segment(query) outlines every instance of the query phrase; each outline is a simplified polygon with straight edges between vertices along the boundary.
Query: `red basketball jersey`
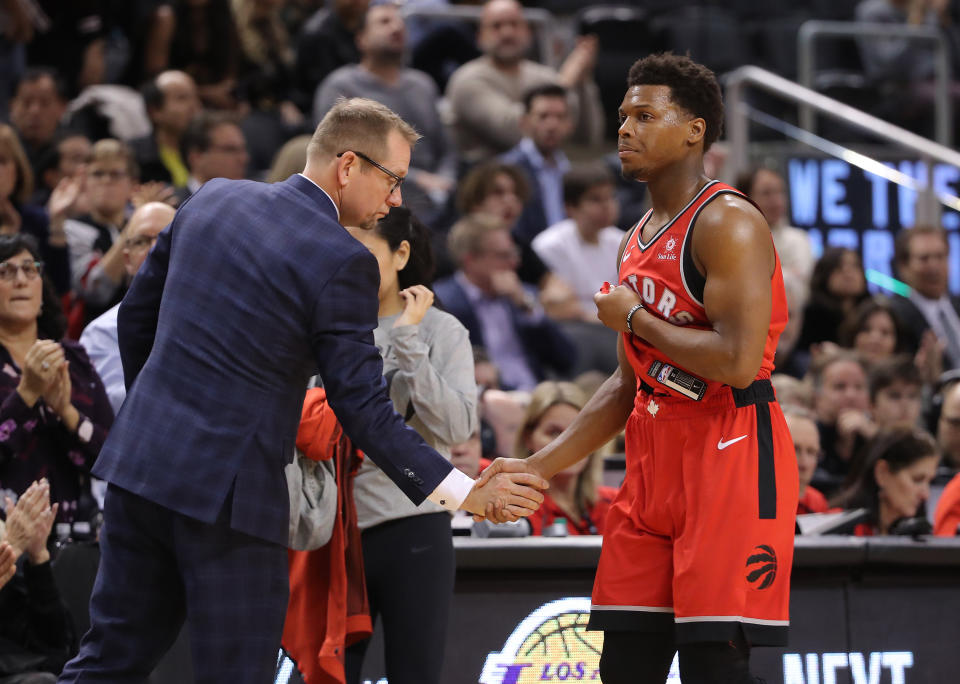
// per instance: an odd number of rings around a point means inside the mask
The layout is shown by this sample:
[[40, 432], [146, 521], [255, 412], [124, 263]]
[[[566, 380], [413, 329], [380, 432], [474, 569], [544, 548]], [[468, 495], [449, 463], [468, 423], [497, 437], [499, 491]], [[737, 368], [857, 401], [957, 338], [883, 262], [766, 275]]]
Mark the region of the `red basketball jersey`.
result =
[[[743, 193], [718, 181], [711, 181], [705, 185], [680, 213], [667, 223], [645, 244], [642, 239], [643, 228], [652, 215], [652, 209], [642, 218], [632, 231], [624, 249], [619, 270], [619, 283], [633, 288], [641, 297], [642, 303], [650, 313], [673, 324], [703, 329], [712, 329], [703, 305], [704, 277], [697, 269], [692, 258], [692, 237], [698, 215], [715, 198], [724, 194], [732, 194], [749, 201]], [[657, 391], [698, 400], [713, 393], [725, 385], [692, 374], [677, 365], [663, 353], [638, 336], [624, 333], [624, 345], [627, 357], [639, 380]], [[774, 368], [773, 361], [779, 337], [787, 322], [788, 312], [779, 256], [777, 254], [774, 273], [771, 279], [772, 309], [762, 365], [755, 379], [769, 378]]]

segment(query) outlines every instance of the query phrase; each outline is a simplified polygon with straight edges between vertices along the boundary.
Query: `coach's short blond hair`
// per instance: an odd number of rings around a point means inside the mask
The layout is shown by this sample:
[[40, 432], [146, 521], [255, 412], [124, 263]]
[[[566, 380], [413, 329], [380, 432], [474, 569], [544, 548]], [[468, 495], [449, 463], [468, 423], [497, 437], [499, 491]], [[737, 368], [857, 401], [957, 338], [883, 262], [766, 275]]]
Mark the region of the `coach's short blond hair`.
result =
[[482, 248], [482, 240], [485, 235], [500, 230], [508, 230], [503, 221], [496, 217], [485, 213], [477, 213], [465, 216], [455, 223], [451, 229], [448, 238], [448, 250], [451, 256], [458, 265], [462, 264], [465, 256], [479, 253]]
[[308, 162], [319, 157], [333, 157], [345, 151], [361, 152], [374, 159], [381, 159], [386, 152], [386, 142], [390, 131], [397, 131], [412, 146], [421, 138], [413, 127], [385, 105], [366, 98], [346, 98], [340, 97], [319, 123], [308, 145], [307, 152]]

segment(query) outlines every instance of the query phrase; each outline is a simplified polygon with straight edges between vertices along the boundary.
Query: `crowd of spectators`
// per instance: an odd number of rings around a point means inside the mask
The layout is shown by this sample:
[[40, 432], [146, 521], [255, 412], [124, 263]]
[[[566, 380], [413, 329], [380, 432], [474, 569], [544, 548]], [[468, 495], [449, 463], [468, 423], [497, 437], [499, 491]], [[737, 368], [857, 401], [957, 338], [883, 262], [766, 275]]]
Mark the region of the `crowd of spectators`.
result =
[[[561, 432], [616, 362], [615, 335], [597, 322], [592, 296], [604, 281], [616, 281], [617, 248], [643, 206], [643, 186], [623, 184], [603, 140], [606, 119], [594, 75], [600, 46], [595, 36], [578, 36], [554, 68], [530, 59], [534, 36], [517, 0], [490, 0], [481, 6], [475, 34], [461, 24], [432, 20], [406, 21], [400, 4], [375, 0], [144, 0], [124, 3], [2, 0], [0, 10], [0, 228], [0, 494], [7, 498], [7, 540], [30, 504], [48, 537], [51, 517], [68, 526], [96, 519], [96, 490], [88, 471], [125, 396], [116, 335], [117, 304], [173, 211], [213, 177], [281, 181], [302, 169], [309, 133], [339, 97], [369, 97], [392, 107], [421, 133], [403, 189], [405, 204], [429, 230], [436, 260], [435, 302], [460, 322], [472, 347], [480, 416], [444, 438], [454, 463], [474, 477], [490, 457], [529, 455]], [[805, 232], [788, 224], [786, 181], [777, 168], [757, 166], [736, 181], [765, 214], [781, 259], [791, 318], [778, 347], [774, 381], [795, 442], [800, 473], [800, 514], [861, 507], [856, 535], [923, 531], [932, 492], [944, 491], [935, 518], [936, 533], [955, 536], [960, 515], [960, 478], [944, 486], [960, 468], [960, 301], [948, 292], [949, 241], [940, 226], [917, 226], [896, 236], [895, 273], [911, 290], [908, 296], [871, 290], [857, 251], [829, 246], [817, 259]], [[71, 637], [59, 624], [40, 546], [0, 542], [0, 608], [36, 592], [37, 624], [15, 626], [35, 644], [43, 640], [43, 663], [55, 663]], [[615, 492], [604, 484], [603, 458], [620, 450], [616, 442], [555, 478], [548, 502], [530, 525], [538, 534], [562, 518], [569, 534], [602, 533], [604, 512]], [[921, 109], [933, 62], [921, 49], [875, 40], [861, 54], [872, 78], [911, 80]], [[944, 2], [865, 0], [861, 17], [885, 21], [948, 26]], [[711, 175], [720, 175], [724, 144], [711, 150]], [[571, 145], [588, 148], [589, 163], [567, 157]], [[0, 649], [11, 625], [0, 618]]]

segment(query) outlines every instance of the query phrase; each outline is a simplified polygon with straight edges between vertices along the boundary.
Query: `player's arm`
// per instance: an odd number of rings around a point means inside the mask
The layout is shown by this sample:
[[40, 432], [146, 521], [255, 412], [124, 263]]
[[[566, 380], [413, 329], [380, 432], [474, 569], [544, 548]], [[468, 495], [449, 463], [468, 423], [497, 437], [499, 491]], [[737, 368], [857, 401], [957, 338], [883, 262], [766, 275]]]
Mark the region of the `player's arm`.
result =
[[[775, 258], [769, 229], [761, 214], [740, 198], [721, 196], [715, 200], [700, 214], [692, 240], [694, 262], [705, 275], [704, 308], [713, 328], [708, 330], [688, 328], [669, 323], [643, 310], [636, 311], [632, 319], [633, 333], [647, 341], [691, 373], [742, 389], [753, 381], [761, 365], [770, 321], [772, 301], [770, 282], [774, 270]], [[608, 326], [621, 331], [626, 331], [626, 315], [633, 305], [640, 302], [639, 296], [630, 288], [618, 287], [608, 295], [598, 295], [597, 300], [600, 318]]]
[[[586, 457], [618, 434], [623, 428], [632, 410], [637, 386], [636, 377], [624, 351], [622, 335], [617, 338], [618, 367], [593, 395], [570, 426], [546, 447], [527, 459], [509, 465], [506, 459], [497, 459], [481, 476], [481, 482], [490, 475], [522, 464], [536, 474], [548, 479], [558, 472]], [[620, 247], [621, 256], [628, 234], [623, 240]]]

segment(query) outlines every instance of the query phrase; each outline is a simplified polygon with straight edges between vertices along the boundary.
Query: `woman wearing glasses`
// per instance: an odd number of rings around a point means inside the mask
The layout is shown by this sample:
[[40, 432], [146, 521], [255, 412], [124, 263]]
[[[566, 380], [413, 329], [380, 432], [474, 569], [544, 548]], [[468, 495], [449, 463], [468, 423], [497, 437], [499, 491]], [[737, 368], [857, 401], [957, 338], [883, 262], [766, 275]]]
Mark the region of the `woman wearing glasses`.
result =
[[113, 414], [103, 386], [82, 347], [73, 341], [61, 340], [65, 327], [65, 319], [49, 281], [43, 277], [43, 265], [32, 237], [17, 234], [0, 236], [0, 496], [19, 496], [36, 480], [46, 477], [50, 483], [51, 503], [59, 503], [58, 522], [92, 520], [98, 511], [91, 494], [89, 470], [96, 458], [113, 419]]
[[[396, 207], [370, 230], [351, 228], [350, 233], [371, 250], [380, 267], [379, 323], [373, 335], [384, 359], [384, 373], [396, 411], [432, 446], [449, 458], [450, 445], [465, 441], [478, 429], [477, 390], [474, 379], [473, 356], [467, 330], [452, 316], [434, 307], [430, 283], [434, 267], [429, 232], [405, 207]], [[447, 620], [453, 590], [454, 566], [450, 513], [428, 501], [415, 508], [385, 474], [367, 458], [355, 479], [354, 491], [363, 552], [371, 619], [381, 618], [384, 630], [386, 674], [391, 684], [439, 684]], [[366, 640], [347, 649], [346, 668], [348, 684], [360, 681], [360, 669], [367, 644]]]

